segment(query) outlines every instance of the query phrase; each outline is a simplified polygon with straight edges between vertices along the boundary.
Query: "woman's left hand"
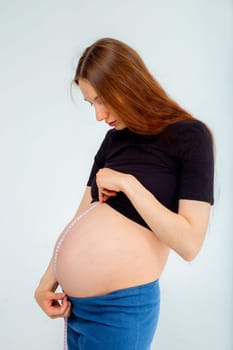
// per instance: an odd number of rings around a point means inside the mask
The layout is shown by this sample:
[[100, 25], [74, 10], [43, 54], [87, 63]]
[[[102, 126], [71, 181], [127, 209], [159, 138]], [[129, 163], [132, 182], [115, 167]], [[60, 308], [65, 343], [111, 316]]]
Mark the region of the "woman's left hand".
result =
[[96, 175], [96, 183], [98, 188], [99, 194], [99, 199], [100, 203], [101, 203], [105, 202], [108, 198], [112, 196], [116, 196], [119, 192], [123, 190], [123, 183], [126, 178], [128, 174], [123, 173], [107, 168], [103, 168], [98, 171]]

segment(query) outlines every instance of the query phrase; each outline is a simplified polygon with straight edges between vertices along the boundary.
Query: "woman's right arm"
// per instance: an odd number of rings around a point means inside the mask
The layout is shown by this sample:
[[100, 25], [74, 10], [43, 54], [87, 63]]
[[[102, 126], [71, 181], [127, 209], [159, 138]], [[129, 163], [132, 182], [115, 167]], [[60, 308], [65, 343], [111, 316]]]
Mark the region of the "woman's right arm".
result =
[[[58, 283], [54, 275], [53, 264], [53, 256], [49, 264], [47, 269], [42, 277], [38, 286], [35, 292], [35, 298], [37, 302], [42, 309], [48, 316], [52, 318], [63, 317], [69, 317], [71, 305], [67, 298], [65, 293], [55, 293], [57, 286], [58, 288]], [[73, 219], [87, 209], [92, 200], [91, 195], [91, 188], [87, 187], [85, 191], [77, 211]]]
[[87, 186], [83, 195], [82, 199], [78, 208], [75, 214], [74, 218], [76, 217], [86, 210], [90, 204], [92, 200], [91, 193], [91, 187], [89, 186]]
[[54, 276], [53, 269], [53, 258], [52, 258], [47, 269], [42, 277], [38, 286], [35, 292], [35, 298], [37, 302], [42, 309], [48, 316], [52, 318], [63, 317], [69, 317], [71, 305], [67, 298], [65, 293], [55, 293], [56, 287], [57, 289], [58, 284]]

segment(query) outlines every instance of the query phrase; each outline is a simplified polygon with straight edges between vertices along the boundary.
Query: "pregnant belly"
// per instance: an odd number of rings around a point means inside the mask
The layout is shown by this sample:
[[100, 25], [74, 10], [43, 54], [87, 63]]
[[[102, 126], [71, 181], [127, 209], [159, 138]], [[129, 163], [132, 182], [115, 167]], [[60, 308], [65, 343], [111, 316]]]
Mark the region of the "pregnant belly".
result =
[[147, 283], [158, 278], [165, 264], [168, 254], [168, 248], [162, 244], [160, 240], [149, 230], [135, 223], [116, 211], [106, 204], [92, 204], [89, 210], [68, 225], [55, 249], [54, 262], [57, 280], [67, 294], [76, 297], [84, 297], [104, 294], [114, 290]]

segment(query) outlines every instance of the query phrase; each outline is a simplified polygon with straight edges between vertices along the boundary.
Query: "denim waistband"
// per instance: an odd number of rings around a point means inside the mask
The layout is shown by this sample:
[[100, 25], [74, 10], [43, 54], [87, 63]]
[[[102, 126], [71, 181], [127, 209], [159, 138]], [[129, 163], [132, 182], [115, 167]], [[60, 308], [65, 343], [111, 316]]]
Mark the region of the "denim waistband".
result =
[[71, 302], [80, 304], [85, 303], [92, 303], [96, 304], [110, 301], [115, 300], [124, 299], [128, 297], [142, 297], [151, 293], [154, 295], [155, 293], [158, 297], [159, 295], [159, 279], [156, 279], [156, 280], [145, 284], [133, 286], [131, 287], [115, 290], [111, 292], [101, 295], [86, 297], [76, 297], [68, 296], [68, 298]]

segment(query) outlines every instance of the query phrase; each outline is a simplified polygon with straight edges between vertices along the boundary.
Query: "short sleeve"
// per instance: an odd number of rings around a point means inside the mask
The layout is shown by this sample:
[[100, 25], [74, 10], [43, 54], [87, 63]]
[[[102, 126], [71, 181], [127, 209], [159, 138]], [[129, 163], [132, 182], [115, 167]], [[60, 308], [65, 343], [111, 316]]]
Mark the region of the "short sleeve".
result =
[[108, 142], [108, 136], [109, 132], [108, 132], [105, 137], [100, 146], [94, 158], [94, 160], [90, 173], [87, 183], [87, 186], [91, 186], [94, 178], [99, 169], [103, 168], [105, 163], [106, 153], [107, 146]]
[[214, 199], [213, 191], [214, 179], [214, 164], [213, 143], [211, 134], [207, 127], [203, 123], [196, 121], [191, 121], [190, 123], [186, 123], [179, 131], [181, 143], [179, 146], [180, 168], [179, 195], [179, 199], [185, 199], [205, 201], [213, 205]]

